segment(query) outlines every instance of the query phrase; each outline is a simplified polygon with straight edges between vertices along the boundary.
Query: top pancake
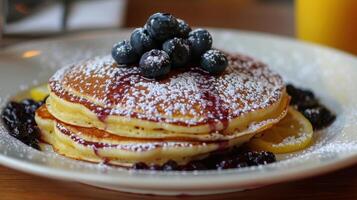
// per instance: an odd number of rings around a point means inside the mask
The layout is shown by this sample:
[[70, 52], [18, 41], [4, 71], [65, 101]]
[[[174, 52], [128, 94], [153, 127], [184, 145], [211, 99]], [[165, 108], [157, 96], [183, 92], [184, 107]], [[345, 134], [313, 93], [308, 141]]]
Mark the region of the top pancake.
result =
[[[85, 108], [87, 116], [92, 120], [94, 115], [102, 122], [116, 120], [130, 126], [197, 134], [215, 131], [227, 134], [237, 130], [237, 127], [242, 126], [238, 121], [245, 118], [244, 127], [253, 122], [268, 120], [272, 116], [277, 116], [286, 110], [286, 103], [288, 98], [282, 78], [277, 74], [273, 72], [264, 64], [251, 58], [240, 55], [228, 55], [229, 65], [222, 75], [212, 76], [197, 68], [192, 68], [181, 71], [174, 70], [169, 76], [161, 80], [153, 80], [142, 77], [136, 66], [118, 66], [110, 56], [99, 57], [76, 64], [60, 70], [50, 79], [50, 88], [52, 101], [61, 102], [62, 108], [49, 105], [49, 111], [57, 118], [71, 124], [85, 126], [92, 126], [91, 120], [82, 120], [73, 116], [69, 118], [57, 111], [65, 109], [75, 105]], [[239, 126], [230, 122], [238, 122]]]

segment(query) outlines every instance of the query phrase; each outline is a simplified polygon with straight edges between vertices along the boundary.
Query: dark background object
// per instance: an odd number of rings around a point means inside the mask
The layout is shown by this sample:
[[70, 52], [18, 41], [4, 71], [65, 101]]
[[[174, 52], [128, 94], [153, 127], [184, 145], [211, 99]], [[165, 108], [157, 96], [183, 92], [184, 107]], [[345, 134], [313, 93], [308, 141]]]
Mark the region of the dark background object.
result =
[[6, 22], [9, 23], [22, 19], [30, 15], [35, 12], [44, 7], [44, 3], [49, 3], [48, 1], [44, 0], [7, 0], [5, 4], [6, 4], [5, 12], [6, 14]]
[[294, 36], [294, 9], [292, 0], [129, 0], [127, 6], [127, 10], [125, 22], [125, 26], [130, 27], [134, 27], [143, 26], [147, 19], [152, 13], [159, 12], [169, 12], [178, 17], [183, 19], [192, 26], [205, 26], [229, 28], [233, 28], [273, 33], [283, 35]]

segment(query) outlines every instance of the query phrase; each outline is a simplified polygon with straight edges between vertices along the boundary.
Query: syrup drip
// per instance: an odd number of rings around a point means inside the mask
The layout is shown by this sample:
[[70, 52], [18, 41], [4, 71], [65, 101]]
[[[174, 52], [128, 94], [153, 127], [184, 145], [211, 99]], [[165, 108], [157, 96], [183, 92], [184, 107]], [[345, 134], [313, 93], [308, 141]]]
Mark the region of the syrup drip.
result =
[[[129, 73], [120, 77], [120, 78], [111, 85], [109, 87], [108, 97], [108, 101], [107, 103], [115, 105], [118, 102], [120, 102], [124, 94], [127, 93], [131, 85], [131, 81], [127, 78], [134, 76], [138, 76], [140, 74], [137, 72], [132, 72], [134, 73]], [[95, 110], [94, 110], [97, 116], [100, 121], [104, 122], [108, 115], [110, 114], [111, 110], [110, 108], [104, 108], [97, 106], [95, 106]]]
[[[213, 87], [209, 87], [213, 85], [213, 83], [210, 74], [198, 68], [189, 68], [188, 72], [189, 71], [198, 73], [203, 76], [208, 84], [204, 85], [200, 84], [199, 87], [203, 92], [202, 93], [203, 98], [207, 101], [206, 109], [209, 114], [210, 112], [212, 116], [206, 121], [209, 125], [211, 131], [217, 131], [222, 129], [218, 126], [219, 122], [223, 125], [223, 130], [227, 128], [228, 124], [228, 111], [221, 106], [223, 102], [217, 93], [219, 92]], [[145, 79], [137, 72], [129, 73], [123, 76], [121, 76], [119, 80], [115, 82], [115, 85], [111, 86], [108, 94], [110, 94], [110, 103], [117, 104], [121, 99], [123, 94], [127, 93], [130, 88], [131, 84], [129, 77], [138, 76], [135, 80], [142, 82], [153, 82], [158, 81], [153, 79]], [[185, 72], [182, 70], [173, 70], [166, 79], [157, 80], [160, 82], [166, 82], [169, 78], [179, 73]], [[105, 117], [104, 113], [99, 113], [98, 118], [104, 121]], [[132, 117], [137, 117], [134, 113]]]
[[104, 156], [100, 155], [98, 150], [96, 146], [92, 146], [94, 154], [98, 156], [98, 157], [102, 159], [102, 163], [105, 164], [111, 163], [109, 162], [112, 160], [106, 157], [102, 157]]
[[[198, 73], [203, 76], [202, 77], [206, 79], [207, 84], [205, 85], [199, 85], [199, 87], [202, 92], [203, 99], [207, 101], [206, 106], [207, 113], [210, 113], [212, 116], [209, 117], [207, 121], [210, 127], [211, 132], [225, 130], [228, 126], [228, 121], [229, 121], [228, 117], [229, 113], [227, 109], [226, 109], [222, 106], [223, 102], [223, 101], [218, 94], [217, 88], [213, 87], [214, 82], [211, 75], [207, 72], [199, 68], [192, 68], [190, 71], [197, 73]], [[219, 123], [223, 125], [223, 128], [218, 127]]]
[[[195, 126], [204, 124], [208, 123], [212, 132], [220, 130], [224, 130], [228, 125], [228, 110], [221, 106], [223, 101], [218, 95], [216, 90], [212, 87], [213, 81], [210, 82], [212, 76], [206, 72], [198, 68], [193, 68], [185, 71], [189, 71], [201, 74], [204, 79], [206, 79], [207, 85], [198, 84], [198, 86], [202, 91], [202, 96], [207, 102], [207, 106], [205, 107], [207, 111], [206, 113], [210, 113], [211, 115], [207, 120], [193, 124], [190, 124], [190, 126]], [[138, 76], [134, 80], [142, 82], [153, 82], [158, 81], [162, 83], [167, 81], [170, 77], [180, 73], [185, 72], [182, 70], [173, 71], [166, 79], [157, 80], [151, 79], [147, 79], [141, 76], [138, 72], [134, 72], [126, 74], [122, 76], [115, 82], [109, 87], [108, 98], [109, 103], [114, 105], [120, 102], [123, 97], [123, 94], [127, 93], [131, 86], [132, 76]], [[85, 99], [81, 99], [73, 97], [70, 97], [70, 94], [61, 92], [63, 93], [55, 93], [64, 99], [74, 102], [79, 101], [80, 103], [96, 113], [98, 119], [104, 122], [106, 118], [110, 115], [112, 109], [94, 105], [89, 102]], [[166, 119], [154, 117], [153, 119], [142, 117], [140, 118], [142, 119], [155, 122], [159, 122]], [[187, 123], [177, 121], [179, 122], [171, 122], [171, 124], [182, 125], [187, 125]], [[129, 115], [134, 118], [138, 117], [137, 113], [134, 112]], [[218, 124], [223, 124], [223, 129], [218, 126]]]
[[[203, 94], [204, 99], [208, 102], [207, 105], [207, 109], [212, 115], [212, 117], [208, 118], [207, 122], [208, 122], [211, 131], [218, 131], [226, 129], [228, 125], [228, 111], [221, 106], [222, 105], [222, 101], [219, 97], [219, 96], [214, 94], [213, 92], [205, 91]], [[223, 129], [218, 127], [219, 122], [223, 125]]]
[[[209, 125], [211, 132], [221, 131], [227, 128], [230, 119], [255, 109], [266, 107], [278, 100], [283, 87], [281, 78], [277, 75], [271, 72], [262, 64], [255, 66], [256, 61], [239, 55], [229, 57], [231, 66], [226, 73], [227, 76], [217, 78], [197, 67], [193, 64], [187, 68], [176, 70], [172, 70], [168, 76], [160, 80], [147, 79], [139, 75], [139, 71], [136, 65], [127, 68], [114, 66], [111, 59], [94, 60], [82, 65], [78, 65], [68, 71], [62, 70], [51, 78], [50, 82], [52, 90], [58, 97], [67, 101], [83, 105], [96, 114], [99, 120], [105, 121], [108, 115], [117, 115], [135, 118], [155, 122], [163, 122], [183, 126], [190, 126]], [[199, 110], [192, 109], [189, 101], [186, 107], [185, 102], [179, 102], [177, 106], [183, 109], [182, 113], [196, 113], [204, 117], [199, 120], [184, 120], [172, 118], [167, 118], [159, 116], [163, 113], [167, 116], [176, 111], [181, 114], [181, 110], [177, 110], [171, 102], [175, 102], [175, 97], [170, 97], [170, 86], [174, 95], [193, 95], [181, 98], [199, 104]], [[62, 85], [66, 83], [70, 87], [76, 87], [79, 91], [86, 90], [88, 94], [97, 97], [105, 106], [101, 106], [81, 97], [72, 95]], [[128, 106], [128, 110], [116, 109], [115, 105]], [[232, 111], [227, 106], [227, 102], [232, 103], [233, 108], [240, 108]], [[239, 88], [240, 91], [247, 91], [243, 94], [235, 94], [235, 88]], [[187, 72], [194, 73], [198, 73], [198, 76], [184, 75], [180, 75]], [[230, 88], [225, 91], [221, 84], [226, 82]], [[233, 78], [232, 74], [242, 74], [242, 78]], [[161, 102], [168, 106], [168, 110], [162, 110]], [[194, 89], [186, 86], [186, 81], [193, 85]], [[147, 102], [145, 99], [145, 92], [149, 92]], [[235, 98], [240, 98], [242, 103], [237, 103]], [[185, 93], [180, 93], [180, 86], [182, 88]], [[246, 82], [245, 77], [253, 83]], [[271, 89], [275, 85], [282, 86]], [[183, 82], [174, 82], [182, 79]], [[231, 100], [223, 99], [226, 98], [234, 98]], [[156, 91], [155, 84], [159, 86]], [[71, 75], [72, 72], [79, 76]], [[260, 87], [255, 87], [257, 82]], [[63, 77], [67, 77], [65, 83]], [[144, 90], [148, 86], [149, 91]], [[160, 96], [160, 92], [163, 92], [163, 96]], [[257, 77], [260, 81], [255, 81]], [[159, 96], [155, 100], [155, 95]], [[89, 87], [85, 86], [89, 83]], [[98, 88], [98, 92], [94, 91]], [[140, 110], [139, 114], [136, 110]]]
[[58, 124], [57, 123], [57, 128], [58, 128], [62, 131], [60, 132], [70, 137], [70, 139], [77, 143], [85, 146], [89, 146], [92, 147], [95, 154], [98, 155], [98, 149], [105, 148], [117, 148], [118, 146], [119, 145], [114, 145], [105, 143], [93, 142], [85, 140], [72, 133], [72, 132], [62, 126]]
[[123, 95], [127, 93], [131, 86], [131, 80], [128, 78], [133, 78], [131, 77], [136, 76], [138, 77], [133, 80], [137, 80], [140, 79], [139, 74], [138, 72], [132, 72], [134, 73], [129, 73], [124, 75], [120, 77], [117, 81], [113, 82], [113, 84], [109, 86], [109, 90], [108, 95], [109, 95], [108, 100], [109, 98], [109, 103], [114, 104], [118, 104], [116, 103], [120, 102], [123, 97]]
[[[99, 149], [106, 148], [113, 148], [131, 151], [146, 151], [150, 149], [154, 149], [159, 148], [164, 146], [164, 144], [152, 143], [148, 143], [148, 145], [140, 145], [135, 144], [131, 145], [111, 144], [107, 143], [97, 142], [88, 141], [84, 139], [79, 137], [74, 133], [73, 133], [62, 125], [60, 124], [56, 124], [57, 128], [59, 129], [61, 133], [70, 137], [70, 139], [76, 143], [80, 144], [87, 147], [91, 147], [96, 155], [100, 157], [101, 157], [98, 151]], [[220, 141], [213, 142], [204, 142], [207, 144], [216, 144], [221, 148], [225, 147], [228, 145], [228, 141], [224, 140]], [[192, 143], [180, 143], [180, 141], [176, 143], [173, 147], [179, 147], [192, 146]], [[196, 144], [199, 145], [199, 143]], [[160, 141], [162, 140], [157, 140]]]

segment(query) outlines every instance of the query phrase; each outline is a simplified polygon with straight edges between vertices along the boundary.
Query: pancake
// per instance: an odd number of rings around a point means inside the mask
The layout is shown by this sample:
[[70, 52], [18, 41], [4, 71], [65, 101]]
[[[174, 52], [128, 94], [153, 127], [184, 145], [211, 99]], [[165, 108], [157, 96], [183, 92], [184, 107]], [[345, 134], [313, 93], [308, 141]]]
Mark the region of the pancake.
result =
[[41, 140], [51, 145], [56, 152], [67, 157], [92, 162], [103, 162], [110, 164], [129, 167], [138, 162], [144, 162], [148, 164], [163, 164], [169, 160], [173, 160], [180, 164], [185, 164], [191, 160], [195, 160], [207, 156], [210, 152], [231, 147], [235, 145], [241, 144], [249, 140], [251, 136], [248, 135], [228, 141], [221, 141], [209, 142], [182, 140], [145, 139], [128, 138], [111, 134], [95, 128], [87, 128], [70, 125], [57, 120], [49, 112], [44, 104], [36, 112], [36, 121], [42, 132], [41, 136]]
[[110, 56], [99, 57], [76, 64], [60, 70], [49, 81], [50, 95], [46, 102], [48, 110], [54, 118], [69, 125], [99, 129], [114, 135], [132, 138], [157, 138], [191, 139], [203, 141], [232, 140], [249, 134], [251, 135], [270, 127], [285, 116], [289, 100], [282, 78], [277, 74], [273, 72], [264, 64], [251, 58], [240, 55], [228, 55], [229, 65], [223, 74], [216, 76], [212, 76], [197, 68], [191, 67], [182, 71], [174, 71], [166, 78], [162, 80], [151, 80], [140, 76], [138, 68], [134, 66], [127, 67], [117, 65]]

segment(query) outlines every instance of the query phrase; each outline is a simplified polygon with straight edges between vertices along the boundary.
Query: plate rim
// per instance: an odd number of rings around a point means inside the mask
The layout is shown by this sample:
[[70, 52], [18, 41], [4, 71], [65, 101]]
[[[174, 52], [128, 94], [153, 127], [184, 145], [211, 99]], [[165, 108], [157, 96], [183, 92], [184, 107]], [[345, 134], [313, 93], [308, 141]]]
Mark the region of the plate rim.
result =
[[[169, 178], [158, 181], [157, 179], [143, 179], [143, 177], [130, 176], [129, 171], [124, 178], [130, 178], [123, 181], [111, 176], [103, 176], [103, 174], [94, 174], [73, 172], [61, 169], [57, 169], [41, 165], [30, 163], [9, 157], [0, 154], [0, 161], [1, 165], [26, 173], [48, 178], [60, 180], [83, 182], [91, 183], [90, 182], [109, 184], [113, 184], [123, 186], [130, 188], [157, 189], [176, 189], [180, 190], [185, 189], [217, 189], [256, 186], [258, 181], [260, 185], [265, 185], [284, 182], [317, 176], [341, 169], [353, 165], [357, 163], [357, 154], [348, 156], [344, 158], [337, 159], [317, 165], [297, 170], [286, 170], [282, 172], [263, 173], [250, 180], [237, 181], [236, 177], [231, 174], [221, 174], [219, 179], [215, 179], [215, 183], [208, 182], [202, 179], [209, 179], [214, 178], [209, 175], [205, 177], [201, 176], [194, 176], [180, 180], [180, 182], [170, 180]], [[156, 172], [152, 175], [164, 173], [166, 172]], [[78, 177], [80, 179], [74, 179], [74, 177]], [[239, 175], [237, 172], [233, 175]], [[183, 188], [182, 186], [184, 182], [185, 186]]]
[[[163, 189], [163, 187], [169, 189], [177, 188], [178, 186], [182, 189], [182, 182], [176, 184], [176, 181], [168, 182], [164, 184], [162, 179], [161, 181], [147, 179], [146, 181], [142, 182], [142, 177], [127, 176], [131, 178], [122, 181], [109, 176], [105, 176], [98, 174], [79, 173], [62, 169], [58, 169], [47, 166], [26, 162], [0, 153], [0, 164], [16, 170], [49, 178], [65, 180], [74, 180], [74, 177], [80, 178], [75, 181], [84, 181], [93, 182], [110, 183], [127, 187], [139, 188], [152, 188]], [[224, 180], [218, 179], [218, 183], [208, 183], [203, 180], [199, 181], [202, 184], [192, 181], [197, 178], [202, 179], [202, 176], [187, 179], [186, 181], [192, 184], [185, 183], [187, 188], [191, 188], [208, 189], [213, 187], [217, 189], [217, 185], [221, 185], [225, 188], [229, 187], [246, 186], [254, 184], [258, 181], [261, 184], [270, 184], [309, 177], [315, 176], [346, 167], [357, 163], [357, 151], [354, 155], [350, 155], [343, 158], [337, 158], [332, 161], [319, 164], [309, 168], [302, 168], [296, 171], [287, 170], [283, 176], [277, 176], [273, 174], [257, 177], [252, 180], [239, 181], [239, 182], [233, 180], [232, 174], [221, 174], [228, 179]], [[307, 46], [309, 48], [323, 49], [338, 55], [350, 58], [357, 61], [357, 57], [349, 53], [329, 47], [313, 43], [296, 40], [296, 39], [283, 36], [250, 31], [244, 31], [232, 29], [216, 28], [207, 28], [210, 30], [221, 32], [226, 31], [245, 35], [247, 36], [273, 38], [273, 39], [295, 44]], [[128, 32], [133, 29], [120, 29], [118, 30], [93, 31], [81, 33], [76, 33], [58, 37], [35, 40], [13, 45], [4, 48], [0, 50], [0, 54], [24, 44], [37, 45], [43, 42], [54, 42], [64, 40], [80, 39], [80, 37], [99, 34], [117, 32]]]

